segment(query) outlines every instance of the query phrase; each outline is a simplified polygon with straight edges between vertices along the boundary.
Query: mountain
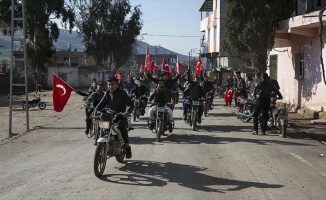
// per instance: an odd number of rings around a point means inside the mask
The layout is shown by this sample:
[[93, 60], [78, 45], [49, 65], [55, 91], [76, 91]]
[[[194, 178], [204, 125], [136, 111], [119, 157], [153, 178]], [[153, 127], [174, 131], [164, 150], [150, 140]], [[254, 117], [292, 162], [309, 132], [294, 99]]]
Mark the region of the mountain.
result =
[[[82, 41], [82, 37], [79, 33], [75, 31], [69, 32], [69, 30], [60, 29], [60, 35], [58, 39], [54, 44], [55, 48], [59, 51], [62, 49], [67, 49], [69, 48], [73, 50], [75, 49], [78, 51], [84, 51], [85, 47]], [[137, 40], [137, 53], [140, 54], [146, 54], [146, 48], [149, 47], [151, 53], [154, 52], [155, 48], [156, 48], [156, 54], [177, 54], [178, 58], [181, 63], [186, 62], [188, 62], [189, 57], [187, 55], [183, 55], [165, 48], [163, 47], [156, 47], [144, 42]], [[4, 46], [0, 48], [0, 52], [3, 54], [0, 56], [9, 56], [10, 54], [11, 37], [9, 36], [4, 36], [0, 31], [0, 45]], [[19, 48], [18, 46], [15, 48]]]

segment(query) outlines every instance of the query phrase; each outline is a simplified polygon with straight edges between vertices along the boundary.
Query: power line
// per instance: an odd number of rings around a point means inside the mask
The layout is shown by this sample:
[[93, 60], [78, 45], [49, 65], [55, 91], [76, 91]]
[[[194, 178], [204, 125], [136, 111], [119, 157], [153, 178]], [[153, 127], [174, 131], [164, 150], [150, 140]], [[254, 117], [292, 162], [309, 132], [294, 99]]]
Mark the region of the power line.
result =
[[165, 35], [151, 34], [146, 34], [146, 36], [151, 36], [166, 37], [184, 37], [184, 38], [188, 37], [189, 39], [189, 37], [196, 38], [201, 38], [201, 36], [192, 36], [178, 35]]

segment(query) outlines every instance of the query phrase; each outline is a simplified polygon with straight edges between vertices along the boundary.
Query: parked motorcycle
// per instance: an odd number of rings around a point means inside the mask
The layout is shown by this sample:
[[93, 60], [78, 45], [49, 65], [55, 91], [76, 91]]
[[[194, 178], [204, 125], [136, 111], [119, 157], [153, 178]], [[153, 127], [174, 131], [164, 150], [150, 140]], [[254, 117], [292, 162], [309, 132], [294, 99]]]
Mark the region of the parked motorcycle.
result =
[[30, 101], [29, 100], [27, 104], [25, 103], [27, 102], [23, 100], [22, 103], [22, 108], [25, 109], [26, 109], [26, 105], [28, 108], [29, 109], [31, 107], [38, 107], [42, 110], [43, 110], [47, 107], [46, 106], [45, 102], [41, 102], [41, 97], [34, 97], [36, 98]]
[[[253, 114], [255, 106], [255, 100], [251, 98], [246, 99], [245, 100], [243, 96], [241, 96], [237, 98], [238, 107], [239, 109], [237, 113], [236, 114], [241, 121], [244, 122], [250, 122], [252, 118], [253, 117], [247, 117], [248, 115], [251, 116]], [[242, 114], [244, 115], [241, 115]]]
[[[267, 127], [271, 130], [275, 130], [278, 131], [279, 135], [283, 137], [286, 137], [287, 128], [288, 124], [288, 108], [285, 106], [276, 107], [276, 98], [271, 98], [271, 102], [269, 114], [269, 119], [267, 123]], [[262, 124], [262, 120], [258, 120], [261, 122]], [[263, 117], [261, 116], [260, 116], [261, 118]]]
[[103, 175], [106, 166], [106, 162], [108, 158], [115, 157], [118, 163], [122, 163], [125, 157], [126, 150], [125, 143], [122, 137], [120, 130], [118, 129], [119, 121], [124, 117], [124, 113], [115, 113], [114, 111], [105, 109], [101, 113], [99, 124], [100, 130], [99, 134], [99, 138], [97, 141], [97, 146], [95, 151], [94, 162], [94, 172], [96, 177], [99, 177]]
[[[269, 118], [267, 124], [267, 128], [270, 130], [274, 130], [278, 131], [279, 135], [286, 138], [286, 134], [287, 130], [286, 129], [288, 125], [288, 108], [284, 106], [276, 107], [276, 98], [271, 98], [271, 102], [269, 112]], [[252, 117], [253, 111], [247, 110], [246, 111], [237, 113], [240, 119], [243, 117], [248, 120], [250, 121], [253, 117], [253, 115]], [[263, 117], [261, 112], [258, 119], [261, 127], [263, 126]]]

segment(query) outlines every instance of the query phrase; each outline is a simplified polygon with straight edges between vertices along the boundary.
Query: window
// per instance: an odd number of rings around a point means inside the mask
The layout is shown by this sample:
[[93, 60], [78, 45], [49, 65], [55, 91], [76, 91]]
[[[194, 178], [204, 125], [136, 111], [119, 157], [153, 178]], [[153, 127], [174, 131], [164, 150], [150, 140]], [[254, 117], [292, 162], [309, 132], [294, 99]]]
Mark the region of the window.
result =
[[277, 80], [278, 63], [278, 56], [276, 55], [271, 55], [270, 58], [270, 75], [271, 79]]
[[59, 74], [59, 79], [60, 77], [63, 81], [67, 82], [67, 73], [59, 73], [58, 76]]
[[304, 54], [296, 54], [295, 61], [295, 78], [298, 79], [303, 79], [304, 77], [305, 65], [304, 58]]

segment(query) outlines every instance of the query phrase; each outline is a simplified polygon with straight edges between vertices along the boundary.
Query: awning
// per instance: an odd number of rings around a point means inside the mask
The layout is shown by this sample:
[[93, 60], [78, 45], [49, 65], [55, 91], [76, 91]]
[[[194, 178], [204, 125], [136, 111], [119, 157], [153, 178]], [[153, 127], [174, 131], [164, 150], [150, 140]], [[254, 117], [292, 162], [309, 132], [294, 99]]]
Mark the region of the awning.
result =
[[199, 11], [206, 11], [210, 12], [213, 11], [213, 0], [205, 0]]

